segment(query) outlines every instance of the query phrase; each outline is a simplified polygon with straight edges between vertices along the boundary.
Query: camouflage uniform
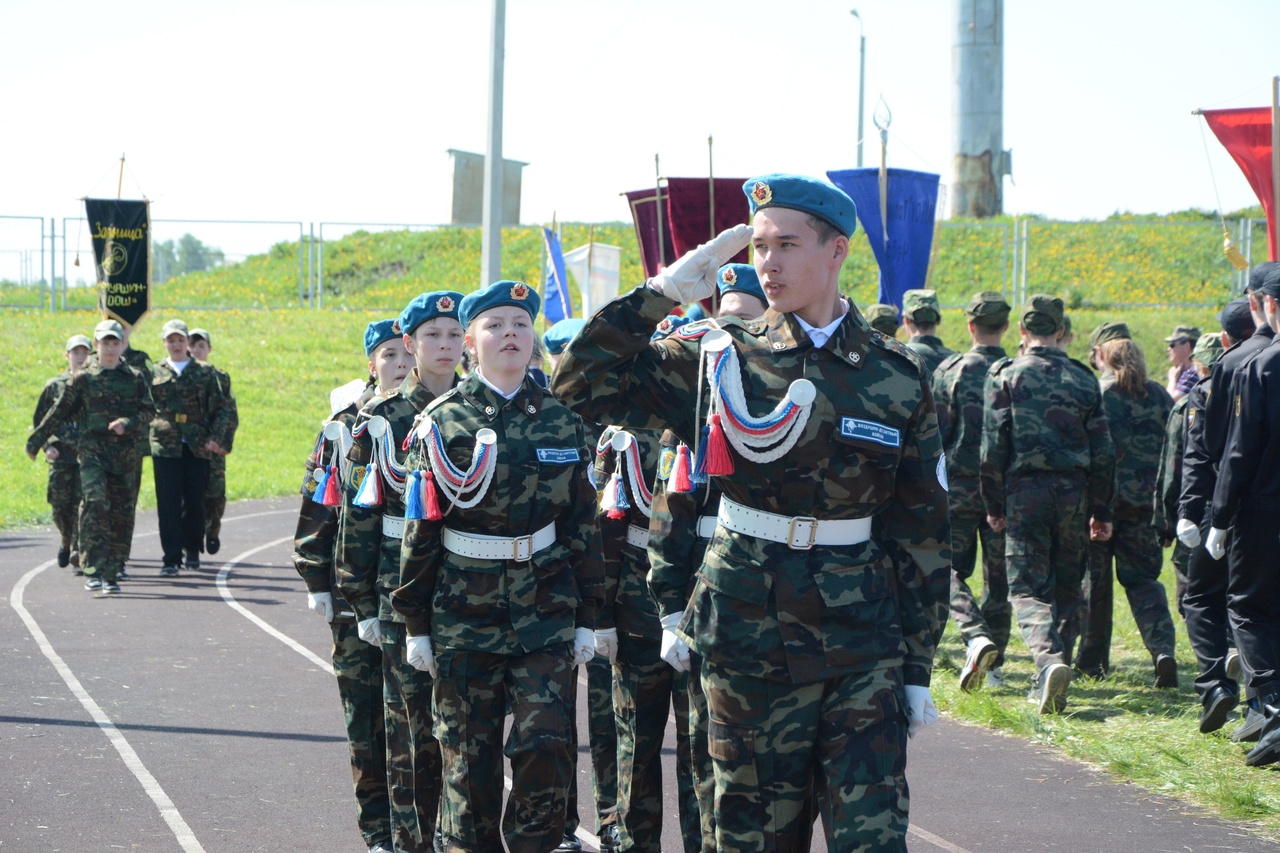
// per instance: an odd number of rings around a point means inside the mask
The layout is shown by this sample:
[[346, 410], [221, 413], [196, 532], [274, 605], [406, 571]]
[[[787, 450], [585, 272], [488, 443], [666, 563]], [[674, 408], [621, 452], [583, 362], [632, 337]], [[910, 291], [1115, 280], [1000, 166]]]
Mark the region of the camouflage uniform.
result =
[[183, 561], [184, 552], [190, 563], [203, 549], [204, 525], [204, 503], [211, 452], [204, 447], [209, 440], [220, 441], [228, 435], [232, 412], [226, 404], [226, 395], [213, 368], [190, 357], [180, 374], [166, 358], [156, 365], [152, 377], [152, 391], [157, 413], [151, 424], [150, 441], [164, 566], [177, 566]]
[[[130, 552], [126, 552], [126, 561], [131, 551], [133, 531], [136, 519], [136, 506], [142, 478], [144, 458], [151, 455], [149, 431], [143, 430], [138, 437], [138, 449], [135, 455], [135, 471], [127, 516], [122, 508], [119, 518], [125, 526], [121, 536], [128, 544]], [[148, 353], [128, 346], [121, 355], [121, 360], [150, 381], [154, 373], [154, 364]], [[96, 353], [90, 353], [89, 362], [96, 362]]]
[[[50, 437], [41, 449], [57, 449], [57, 459], [49, 461], [49, 472], [46, 498], [51, 507], [53, 521], [60, 534], [60, 550], [70, 553], [78, 551], [78, 521], [81, 497], [79, 466], [76, 451], [78, 424], [73, 422], [64, 425], [58, 434]], [[47, 381], [36, 404], [32, 422], [33, 428], [38, 425], [60, 396], [64, 393], [72, 375], [69, 370]]]
[[[145, 434], [155, 412], [148, 380], [124, 363], [107, 370], [95, 361], [71, 378], [66, 389], [37, 425], [27, 442], [28, 452], [35, 452], [70, 423], [77, 423], [81, 494], [79, 529], [81, 552], [81, 567], [87, 577], [98, 577], [108, 583], [114, 582], [129, 556], [129, 542], [124, 536], [131, 534], [137, 475], [136, 458], [139, 434]], [[109, 424], [121, 417], [127, 421], [123, 436], [108, 430]]]
[[[451, 507], [441, 498], [444, 521], [412, 520], [407, 523], [401, 553], [402, 584], [391, 597], [411, 636], [430, 636], [437, 668], [434, 692], [435, 730], [444, 762], [443, 835], [448, 851], [499, 851], [504, 840], [512, 853], [553, 850], [563, 839], [567, 787], [573, 783], [570, 768], [572, 645], [576, 628], [592, 629], [604, 595], [595, 494], [588, 477], [588, 435], [581, 420], [527, 377], [512, 400], [502, 397], [473, 373], [426, 409], [438, 429], [444, 452], [462, 471], [469, 467], [479, 430], [489, 428], [496, 432], [496, 466], [487, 493], [474, 507]], [[443, 528], [472, 536], [531, 536], [553, 523], [555, 540], [523, 561], [470, 558], [444, 548]], [[409, 471], [430, 470], [420, 438], [409, 451]], [[511, 762], [512, 789], [503, 812], [503, 753]], [[505, 748], [502, 743], [503, 719], [508, 712], [514, 717]]]
[[1185, 618], [1184, 601], [1188, 579], [1188, 562], [1191, 550], [1176, 538], [1176, 527], [1179, 516], [1178, 507], [1182, 478], [1182, 465], [1185, 442], [1185, 427], [1188, 415], [1187, 407], [1192, 395], [1189, 394], [1174, 403], [1167, 418], [1152, 506], [1152, 526], [1162, 543], [1173, 542], [1173, 551], [1170, 559], [1176, 575], [1176, 603], [1178, 612]]
[[[617, 810], [622, 850], [659, 851], [663, 824], [663, 788], [661, 754], [667, 718], [673, 713], [676, 723], [676, 782], [681, 833], [687, 851], [699, 851], [702, 844], [698, 802], [694, 789], [689, 738], [688, 673], [678, 673], [660, 657], [661, 624], [647, 584], [650, 519], [641, 508], [641, 500], [624, 474], [623, 481], [630, 508], [616, 519], [603, 512], [599, 519], [606, 571], [605, 604], [597, 623], [600, 628], [617, 627], [618, 643], [613, 682], [617, 724], [618, 785]], [[631, 431], [642, 464], [636, 478], [652, 485], [657, 479], [660, 433], [647, 430]], [[607, 444], [618, 428], [606, 427], [595, 460], [595, 483], [608, 490], [619, 453]]]
[[1112, 628], [1113, 587], [1117, 577], [1125, 592], [1138, 629], [1153, 660], [1174, 654], [1175, 634], [1165, 589], [1158, 579], [1164, 563], [1157, 532], [1150, 523], [1151, 498], [1155, 491], [1161, 442], [1173, 401], [1164, 388], [1154, 381], [1147, 381], [1145, 398], [1134, 397], [1120, 390], [1111, 371], [1105, 371], [1100, 380], [1102, 398], [1115, 456], [1115, 489], [1112, 507], [1113, 533], [1108, 541], [1090, 541], [1088, 551], [1088, 572], [1082, 588], [1083, 604], [1081, 609], [1082, 637], [1076, 665], [1084, 673], [1104, 673], [1109, 671]]
[[[773, 463], [739, 464], [732, 476], [719, 478], [724, 496], [744, 506], [784, 515], [826, 519], [872, 517], [870, 539], [855, 545], [801, 549], [717, 527], [689, 598], [676, 574], [688, 564], [664, 567], [666, 592], [657, 600], [660, 615], [685, 614], [677, 632], [701, 658], [701, 677], [709, 712], [708, 750], [715, 767], [717, 845], [722, 850], [787, 849], [812, 830], [804, 812], [816, 769], [828, 846], [905, 849], [907, 794], [904, 773], [907, 724], [903, 684], [927, 685], [941, 626], [950, 562], [946, 500], [938, 475], [941, 451], [930, 389], [906, 348], [873, 332], [853, 305], [824, 346], [815, 347], [794, 316], [769, 311], [756, 321], [718, 320], [739, 353], [746, 406], [752, 413], [768, 412], [792, 381], [805, 376], [818, 390], [808, 421], [795, 447]], [[709, 324], [694, 322], [651, 344], [648, 339], [673, 303], [646, 285], [606, 305], [571, 343], [552, 382], [558, 396], [591, 420], [651, 429], [667, 426], [688, 444], [699, 434], [694, 419], [701, 336]]]
[[906, 344], [908, 348], [919, 356], [925, 365], [926, 376], [931, 376], [933, 371], [948, 357], [956, 354], [955, 351], [945, 346], [941, 339], [933, 335], [912, 336]]
[[[941, 319], [939, 304], [934, 290], [917, 290], [907, 290], [903, 295], [903, 315], [912, 319], [914, 323], [935, 324]], [[906, 345], [924, 361], [926, 379], [930, 378], [941, 362], [957, 353], [947, 347], [937, 336], [930, 334], [912, 335]]]
[[[1005, 535], [992, 529], [987, 522], [979, 484], [980, 453], [985, 401], [984, 391], [987, 374], [994, 364], [1008, 359], [1002, 346], [974, 345], [970, 351], [943, 359], [933, 377], [933, 388], [943, 446], [946, 453], [949, 510], [951, 519], [952, 567], [949, 611], [966, 643], [979, 637], [989, 637], [999, 649], [993, 666], [1002, 666], [1010, 634], [1011, 620], [1005, 559]], [[982, 546], [984, 590], [981, 603], [975, 600], [968, 583], [976, 564], [979, 538]]]
[[[301, 492], [303, 499], [295, 535], [294, 565], [311, 593], [330, 593], [333, 597], [333, 619], [330, 625], [333, 639], [332, 660], [345, 720], [359, 829], [367, 847], [392, 842], [388, 786], [381, 650], [359, 639], [354, 611], [342, 597], [337, 585], [335, 560], [339, 519], [338, 508], [322, 504], [314, 474], [321, 460], [334, 459], [334, 447], [322, 432], [317, 439], [316, 450], [308, 459]], [[334, 413], [330, 418], [350, 429], [360, 408], [372, 398], [374, 386], [370, 385], [357, 401]]]
[[1014, 612], [1040, 676], [1050, 664], [1063, 664], [1078, 631], [1077, 614], [1089, 538], [1089, 518], [1108, 521], [1113, 488], [1114, 453], [1098, 385], [1090, 370], [1055, 347], [1030, 346], [1024, 355], [994, 365], [987, 377], [987, 400], [982, 437], [981, 492], [989, 516], [1006, 518], [1006, 564]]
[[[226, 455], [213, 455], [210, 459], [208, 484], [205, 496], [205, 524], [204, 539], [205, 543], [220, 540], [221, 524], [226, 505]], [[213, 368], [223, 387], [227, 407], [230, 414], [227, 432], [223, 438], [214, 437], [225, 452], [231, 453], [235, 433], [238, 427], [238, 410], [229, 375], [226, 371], [214, 366]]]
[[[381, 629], [388, 781], [396, 850], [430, 851], [439, 809], [441, 782], [440, 748], [433, 734], [431, 706], [432, 679], [428, 673], [415, 669], [406, 660], [404, 617], [392, 608], [391, 593], [401, 584], [400, 559], [401, 538], [384, 533], [384, 518], [403, 519], [405, 514], [403, 496], [383, 482], [381, 506], [363, 507], [353, 502], [365, 477], [380, 476], [373, 465], [373, 439], [367, 430], [354, 435], [354, 442], [348, 457], [353, 466], [340, 519], [338, 589], [355, 610], [357, 622], [378, 617]], [[414, 419], [433, 399], [414, 368], [396, 391], [370, 400], [358, 414], [356, 429], [377, 415], [388, 422], [387, 434], [398, 465], [407, 456], [402, 444], [413, 428]]]

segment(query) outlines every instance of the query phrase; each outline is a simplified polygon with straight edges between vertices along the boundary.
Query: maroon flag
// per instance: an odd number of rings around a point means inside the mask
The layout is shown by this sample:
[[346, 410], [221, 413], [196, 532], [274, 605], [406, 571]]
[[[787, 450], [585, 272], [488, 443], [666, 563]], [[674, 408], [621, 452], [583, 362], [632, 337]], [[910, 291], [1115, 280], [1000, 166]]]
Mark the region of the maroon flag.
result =
[[1276, 203], [1273, 190], [1272, 151], [1272, 116], [1270, 107], [1201, 110], [1210, 128], [1242, 170], [1249, 184], [1262, 204], [1268, 224], [1268, 260], [1278, 260], [1275, 229]]
[[673, 249], [670, 219], [667, 209], [667, 194], [664, 190], [660, 196], [655, 188], [625, 193], [630, 204], [643, 268], [647, 277], [655, 276], [661, 268], [679, 256]]

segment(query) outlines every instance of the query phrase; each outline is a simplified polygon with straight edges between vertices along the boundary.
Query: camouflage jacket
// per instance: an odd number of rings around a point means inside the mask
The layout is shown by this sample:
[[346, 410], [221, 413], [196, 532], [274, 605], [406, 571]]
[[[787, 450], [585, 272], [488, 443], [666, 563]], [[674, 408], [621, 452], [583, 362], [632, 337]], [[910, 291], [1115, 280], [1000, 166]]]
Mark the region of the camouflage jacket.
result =
[[[650, 532], [650, 519], [640, 507], [642, 498], [636, 494], [626, 472], [621, 478], [629, 506], [622, 519], [612, 519], [602, 510], [598, 516], [605, 571], [605, 604], [597, 616], [597, 628], [616, 628], [620, 631], [634, 636], [658, 640], [661, 636], [658, 612], [647, 585], [647, 578], [650, 568], [647, 551], [628, 543], [628, 529], [633, 526]], [[631, 430], [631, 434], [639, 447], [642, 471], [636, 475], [643, 478], [646, 487], [656, 492], [660, 433], [649, 430]], [[611, 426], [606, 428], [597, 446], [593, 477], [602, 499], [610, 487], [619, 454], [607, 444], [619, 428]]]
[[1022, 356], [995, 364], [988, 375], [981, 458], [981, 493], [989, 516], [1005, 516], [1007, 483], [1012, 478], [1054, 473], [1087, 476], [1087, 502], [1090, 515], [1100, 521], [1109, 521], [1114, 485], [1115, 454], [1097, 380], [1089, 369], [1054, 347], [1032, 346]]
[[[123, 363], [107, 370], [97, 363], [86, 367], [70, 379], [65, 389], [35, 427], [25, 446], [31, 452], [36, 452], [53, 436], [62, 432], [71, 424], [76, 424], [78, 451], [93, 446], [115, 447], [121, 444], [137, 444], [138, 434], [144, 434], [154, 415], [154, 407], [147, 378]], [[125, 419], [125, 432], [118, 436], [107, 427], [117, 419]]]
[[[430, 636], [437, 648], [456, 648], [511, 656], [572, 640], [575, 627], [594, 628], [603, 597], [603, 573], [595, 494], [588, 472], [592, 451], [585, 423], [527, 376], [513, 400], [504, 399], [473, 373], [426, 409], [440, 432], [445, 453], [460, 470], [469, 468], [478, 432], [486, 427], [496, 432], [496, 467], [486, 495], [473, 508], [452, 507], [439, 495], [444, 521], [408, 521], [401, 553], [402, 584], [392, 595], [393, 604], [406, 620], [409, 636]], [[531, 535], [554, 521], [556, 536], [552, 544], [534, 553], [529, 561], [476, 559], [449, 552], [440, 541], [443, 526], [464, 534], [509, 537]], [[425, 442], [418, 439], [409, 454], [411, 470], [428, 471]]]
[[150, 450], [153, 457], [178, 458], [181, 454], [185, 443], [197, 458], [208, 459], [212, 455], [204, 446], [210, 440], [217, 441], [227, 435], [231, 416], [222, 385], [213, 367], [191, 358], [180, 375], [166, 359], [156, 365], [151, 380], [156, 412], [150, 431]]
[[1253, 510], [1280, 513], [1280, 433], [1274, 427], [1280, 423], [1280, 335], [1267, 348], [1253, 358], [1239, 372], [1233, 386], [1235, 392], [1231, 426], [1214, 488], [1211, 513], [1213, 528], [1227, 529], [1234, 525], [1239, 510]]
[[[324, 436], [323, 427], [316, 440], [315, 449], [306, 462], [304, 479], [300, 490], [303, 500], [296, 526], [293, 557], [294, 566], [311, 593], [333, 593], [335, 620], [350, 621], [354, 616], [354, 610], [342, 597], [337, 582], [336, 560], [340, 507], [327, 506], [316, 499], [316, 471], [322, 461], [337, 465], [336, 449], [331, 441]], [[324, 423], [333, 421], [343, 424], [349, 431], [354, 424], [359, 410], [373, 397], [376, 386], [370, 383], [358, 399], [333, 413]]]
[[[391, 592], [401, 584], [400, 565], [401, 539], [383, 535], [382, 524], [383, 515], [404, 518], [404, 496], [382, 481], [382, 504], [374, 507], [357, 506], [354, 501], [365, 478], [373, 475], [373, 438], [366, 429], [356, 436], [348, 456], [351, 466], [349, 482], [345, 483], [342, 512], [340, 517], [337, 573], [338, 587], [361, 621], [376, 617], [385, 621], [404, 622], [404, 617], [392, 608]], [[434, 398], [420, 381], [415, 367], [397, 389], [367, 401], [356, 418], [353, 433], [375, 416], [384, 418], [388, 425], [389, 443], [398, 466], [404, 466], [408, 455], [404, 443], [412, 431], [415, 418]]]
[[239, 426], [238, 413], [238, 407], [232, 389], [230, 376], [227, 371], [210, 364], [219, 380], [224, 396], [224, 401], [228, 414], [225, 422], [226, 426], [225, 432], [220, 436], [213, 436], [214, 440], [228, 453], [232, 450], [235, 434]]
[[[47, 450], [52, 447], [58, 451], [58, 458], [49, 464], [73, 466], [77, 464], [76, 441], [78, 433], [78, 422], [69, 422], [62, 427], [56, 435], [52, 435], [45, 441], [43, 449]], [[37, 426], [56, 401], [66, 390], [71, 374], [68, 370], [47, 381], [37, 401], [32, 422], [33, 428]]]
[[1115, 456], [1115, 479], [1112, 516], [1119, 521], [1148, 520], [1160, 464], [1160, 453], [1173, 400], [1159, 383], [1147, 380], [1145, 398], [1138, 398], [1122, 392], [1115, 383], [1114, 374], [1107, 370], [1100, 378], [1102, 398]]
[[910, 338], [905, 346], [920, 356], [925, 366], [925, 376], [929, 379], [943, 361], [957, 353], [946, 346], [941, 339], [933, 335], [921, 335]]
[[932, 385], [942, 444], [945, 452], [950, 505], [980, 507], [979, 471], [982, 427], [986, 400], [984, 394], [987, 373], [994, 364], [1008, 356], [1001, 346], [975, 345], [969, 352], [952, 354], [943, 360], [933, 374]]
[[699, 517], [716, 515], [721, 495], [718, 477], [713, 477], [690, 493], [674, 493], [668, 490], [663, 471], [674, 464], [678, 440], [672, 431], [666, 429], [661, 438], [660, 476], [654, 490], [654, 500], [650, 526], [648, 587], [662, 618], [685, 610], [692, 592], [695, 573], [703, 562], [709, 539], [698, 536]]
[[1170, 539], [1176, 535], [1183, 470], [1183, 460], [1188, 412], [1196, 391], [1193, 386], [1192, 392], [1175, 402], [1167, 419], [1158, 472], [1152, 503], [1152, 525], [1162, 539]]
[[[871, 538], [863, 543], [803, 550], [719, 528], [710, 542], [679, 631], [700, 655], [749, 675], [782, 682], [806, 683], [883, 666], [902, 665], [906, 684], [928, 685], [949, 587], [950, 535], [946, 495], [939, 477], [942, 454], [932, 396], [916, 361], [901, 344], [874, 333], [853, 305], [825, 345], [816, 348], [792, 315], [768, 311], [755, 321], [718, 320], [736, 347], [746, 407], [756, 417], [771, 411], [794, 380], [808, 378], [818, 392], [802, 434], [790, 452], [769, 463], [750, 463], [737, 456], [735, 474], [719, 479], [725, 498], [770, 513], [827, 520], [871, 518]], [[668, 428], [692, 447], [699, 431], [695, 419], [701, 337], [709, 323], [689, 324], [652, 344], [649, 339], [673, 302], [645, 285], [603, 307], [576, 337], [563, 356], [552, 384], [558, 396], [589, 420], [648, 429]]]

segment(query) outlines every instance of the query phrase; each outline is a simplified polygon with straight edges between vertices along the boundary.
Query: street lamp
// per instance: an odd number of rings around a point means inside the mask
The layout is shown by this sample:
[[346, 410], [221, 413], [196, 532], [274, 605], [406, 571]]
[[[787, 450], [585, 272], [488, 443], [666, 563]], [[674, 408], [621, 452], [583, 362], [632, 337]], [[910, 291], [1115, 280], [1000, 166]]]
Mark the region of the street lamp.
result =
[[850, 9], [851, 15], [858, 20], [860, 35], [860, 45], [859, 52], [860, 60], [859, 83], [857, 140], [857, 168], [863, 168], [863, 142], [865, 75], [865, 36], [862, 19], [856, 9]]

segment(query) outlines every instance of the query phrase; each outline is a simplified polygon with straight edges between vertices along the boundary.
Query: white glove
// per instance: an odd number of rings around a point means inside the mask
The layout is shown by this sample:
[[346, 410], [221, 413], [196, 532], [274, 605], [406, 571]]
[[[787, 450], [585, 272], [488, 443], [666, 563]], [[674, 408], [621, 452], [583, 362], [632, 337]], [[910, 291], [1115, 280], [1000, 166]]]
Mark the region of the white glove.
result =
[[1214, 527], [1210, 531], [1205, 541], [1205, 547], [1212, 559], [1219, 560], [1224, 556], [1227, 531]]
[[598, 629], [594, 631], [594, 649], [596, 655], [605, 657], [612, 663], [616, 658], [618, 639], [616, 627], [609, 629]]
[[380, 648], [382, 640], [380, 626], [380, 621], [377, 617], [369, 619], [358, 621], [358, 634], [361, 640]]
[[428, 672], [432, 678], [436, 678], [437, 670], [430, 638], [426, 636], [407, 636], [406, 641], [406, 661], [417, 670]]
[[683, 617], [683, 612], [671, 614], [661, 619], [662, 629], [660, 652], [660, 657], [678, 672], [686, 672], [690, 670], [690, 651], [688, 646], [676, 633], [675, 629]]
[[573, 665], [577, 666], [587, 663], [593, 659], [596, 653], [594, 631], [590, 629], [580, 627], [574, 629], [574, 637], [572, 646], [573, 656]]
[[324, 592], [318, 593], [308, 592], [308, 608], [313, 612], [321, 614], [326, 622], [332, 622], [334, 614], [333, 601], [332, 593]]
[[932, 700], [929, 688], [917, 685], [905, 685], [904, 689], [907, 702], [908, 730], [909, 737], [913, 737], [925, 727], [934, 723], [938, 720], [938, 711]]
[[665, 296], [682, 304], [689, 304], [711, 296], [717, 287], [718, 269], [748, 245], [753, 234], [753, 227], [744, 224], [727, 229], [708, 242], [700, 245], [684, 255], [652, 279], [650, 284]]
[[1198, 526], [1189, 519], [1181, 519], [1177, 522], [1176, 529], [1177, 539], [1185, 546], [1189, 548], [1196, 548], [1201, 542], [1201, 537]]

